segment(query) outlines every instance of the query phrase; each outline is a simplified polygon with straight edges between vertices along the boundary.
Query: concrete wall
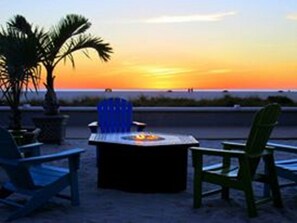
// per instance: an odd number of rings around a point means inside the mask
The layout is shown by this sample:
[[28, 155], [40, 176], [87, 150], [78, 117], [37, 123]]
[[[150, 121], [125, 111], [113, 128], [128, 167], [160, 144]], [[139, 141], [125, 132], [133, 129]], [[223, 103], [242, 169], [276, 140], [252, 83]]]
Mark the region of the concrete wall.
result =
[[[260, 108], [252, 107], [242, 107], [238, 108], [228, 107], [176, 107], [178, 108], [170, 107], [134, 107], [134, 120], [144, 122], [151, 126], [162, 126], [166, 127], [183, 126], [191, 127], [192, 126], [249, 126], [252, 120], [254, 113]], [[61, 107], [61, 114], [65, 114], [69, 115], [68, 125], [75, 126], [86, 126], [91, 122], [97, 119], [97, 112], [95, 107]], [[297, 126], [297, 108], [292, 108], [287, 107], [283, 108], [279, 123], [280, 126]], [[30, 107], [26, 108], [22, 108], [23, 120], [23, 126], [33, 126], [32, 117], [42, 115], [43, 111], [41, 107]], [[9, 107], [0, 107], [0, 126], [7, 127], [10, 113]]]

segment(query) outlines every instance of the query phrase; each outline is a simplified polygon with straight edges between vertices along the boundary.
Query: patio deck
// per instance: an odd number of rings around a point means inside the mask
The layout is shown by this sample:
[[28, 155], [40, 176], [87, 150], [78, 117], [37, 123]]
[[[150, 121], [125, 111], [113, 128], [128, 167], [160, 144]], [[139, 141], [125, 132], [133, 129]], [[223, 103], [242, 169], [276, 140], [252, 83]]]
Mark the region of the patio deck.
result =
[[[66, 201], [58, 199], [54, 199], [49, 203], [29, 216], [15, 221], [21, 223], [30, 223], [51, 222], [62, 223], [66, 222], [79, 223], [83, 222], [88, 223], [137, 223], [141, 222], [148, 223], [192, 223], [196, 222], [219, 223], [225, 223], [229, 222], [240, 223], [248, 222], [259, 223], [268, 222], [272, 223], [285, 222], [296, 222], [297, 216], [297, 187], [285, 188], [281, 190], [283, 199], [284, 209], [275, 208], [270, 202], [258, 208], [259, 216], [253, 219], [249, 219], [246, 210], [244, 197], [242, 193], [235, 190], [231, 190], [230, 201], [224, 201], [217, 195], [203, 199], [203, 206], [199, 209], [193, 209], [192, 205], [193, 199], [193, 171], [190, 152], [188, 158], [187, 190], [175, 194], [167, 193], [130, 193], [117, 190], [107, 189], [98, 189], [96, 185], [96, 150], [94, 146], [88, 145], [88, 140], [84, 138], [69, 139], [68, 137], [63, 145], [44, 145], [42, 152], [46, 153], [50, 153], [76, 147], [85, 148], [86, 152], [81, 155], [81, 167], [79, 171], [79, 184], [81, 199], [81, 206], [77, 207], [73, 207]], [[220, 144], [221, 140], [200, 140], [200, 145], [205, 147], [220, 148]], [[68, 134], [74, 134], [73, 137], [77, 137], [75, 134], [86, 137], [89, 135], [85, 128], [68, 128]], [[0, 208], [0, 222], [4, 222], [5, 218], [14, 210], [1, 205]], [[288, 143], [292, 145], [297, 145], [297, 140], [275, 140], [275, 142], [282, 143]], [[262, 187], [256, 184], [256, 194], [262, 195]], [[216, 160], [208, 158], [204, 161], [206, 165], [211, 163]], [[0, 184], [5, 178], [0, 170]], [[206, 189], [212, 186], [208, 184], [205, 184]], [[214, 128], [212, 132], [221, 132]], [[66, 162], [57, 163], [66, 166]], [[287, 158], [277, 155], [276, 158]]]
[[[79, 223], [83, 222], [90, 223], [129, 223], [127, 222], [136, 223], [140, 222], [149, 223], [179, 223], [183, 222], [187, 223], [202, 222], [212, 223], [241, 222], [251, 222], [246, 212], [244, 197], [241, 192], [231, 190], [231, 201], [224, 201], [218, 196], [213, 196], [203, 199], [203, 207], [199, 209], [192, 209], [193, 195], [193, 171], [190, 152], [188, 158], [187, 189], [181, 193], [173, 194], [151, 193], [153, 194], [133, 193], [129, 193], [117, 190], [105, 189], [98, 189], [96, 185], [96, 150], [94, 146], [88, 145], [88, 140], [90, 133], [87, 127], [78, 127], [68, 126], [66, 133], [66, 141], [61, 145], [44, 145], [42, 152], [47, 153], [51, 153], [71, 148], [85, 148], [86, 152], [81, 157], [81, 167], [79, 171], [79, 183], [81, 199], [81, 206], [77, 207], [72, 207], [68, 202], [56, 199], [31, 215], [16, 221], [23, 223], [51, 222], [62, 223], [66, 222]], [[245, 127], [241, 128], [237, 127], [220, 128], [208, 127], [186, 128], [152, 128], [148, 127], [146, 131], [152, 131], [172, 133], [193, 134], [199, 141], [201, 146], [205, 147], [220, 148], [221, 139], [233, 139], [237, 141], [245, 138], [249, 129]], [[284, 205], [283, 209], [274, 208], [271, 203], [266, 204], [259, 207], [259, 216], [251, 221], [255, 223], [270, 222], [294, 222], [297, 218], [297, 207], [296, 203], [297, 195], [297, 187], [292, 187], [281, 189]], [[297, 145], [297, 128], [291, 127], [277, 127], [274, 132], [272, 141], [279, 143], [287, 143], [293, 145]], [[5, 218], [12, 210], [1, 205], [0, 208], [0, 222], [3, 222]], [[205, 165], [213, 163], [214, 159], [206, 158]], [[258, 195], [262, 193], [262, 187], [256, 186], [256, 191]], [[5, 177], [0, 170], [0, 183], [4, 181]], [[276, 159], [288, 157], [276, 154]], [[211, 187], [207, 183], [204, 187]], [[65, 165], [65, 162], [57, 164]]]
[[[179, 134], [187, 134], [192, 135], [199, 140], [204, 139], [210, 139], [214, 140], [217, 139], [245, 139], [249, 131], [249, 127], [237, 127], [239, 126], [233, 127], [228, 126], [222, 127], [208, 127], [204, 126], [192, 127], [151, 127], [148, 125], [145, 131], [154, 132], [172, 133]], [[288, 139], [292, 140], [297, 139], [297, 126], [278, 126], [273, 130], [272, 137], [274, 139]], [[66, 133], [66, 139], [86, 139], [90, 136], [90, 132], [87, 126], [67, 126]]]

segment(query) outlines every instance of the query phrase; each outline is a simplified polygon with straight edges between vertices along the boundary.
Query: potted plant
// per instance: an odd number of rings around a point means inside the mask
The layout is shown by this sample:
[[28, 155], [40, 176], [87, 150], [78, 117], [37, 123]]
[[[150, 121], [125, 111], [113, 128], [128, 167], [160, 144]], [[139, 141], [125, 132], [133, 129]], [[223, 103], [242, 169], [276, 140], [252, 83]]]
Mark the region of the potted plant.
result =
[[38, 84], [40, 77], [40, 55], [37, 47], [38, 43], [36, 39], [19, 32], [13, 29], [11, 29], [8, 22], [6, 27], [2, 27], [0, 31], [0, 89], [2, 93], [2, 96], [10, 107], [11, 111], [11, 115], [9, 125], [8, 127], [15, 136], [19, 141], [20, 144], [27, 142], [26, 136], [34, 137], [22, 128], [22, 119], [20, 107], [21, 100], [21, 96], [26, 94], [28, 90], [32, 89], [37, 91]]
[[[85, 33], [92, 26], [88, 19], [80, 15], [70, 14], [62, 18], [58, 25], [53, 27], [42, 35], [36, 36], [32, 29], [32, 27], [23, 16], [17, 15], [14, 23], [10, 23], [11, 26], [25, 34], [32, 36], [39, 40], [39, 51], [43, 58], [41, 62], [46, 70], [46, 82], [44, 83], [46, 90], [45, 98], [43, 107], [45, 116], [35, 118], [35, 124], [42, 129], [41, 130], [42, 141], [48, 141], [61, 143], [63, 140], [65, 131], [63, 127], [67, 118], [67, 116], [60, 115], [59, 110], [59, 105], [55, 90], [54, 83], [56, 77], [54, 73], [55, 67], [62, 61], [69, 60], [74, 68], [75, 64], [73, 53], [80, 51], [84, 53], [88, 57], [89, 57], [87, 49], [93, 49], [97, 52], [100, 59], [104, 62], [108, 61], [112, 52], [112, 48], [99, 37], [94, 36]], [[61, 129], [57, 129], [60, 125]]]

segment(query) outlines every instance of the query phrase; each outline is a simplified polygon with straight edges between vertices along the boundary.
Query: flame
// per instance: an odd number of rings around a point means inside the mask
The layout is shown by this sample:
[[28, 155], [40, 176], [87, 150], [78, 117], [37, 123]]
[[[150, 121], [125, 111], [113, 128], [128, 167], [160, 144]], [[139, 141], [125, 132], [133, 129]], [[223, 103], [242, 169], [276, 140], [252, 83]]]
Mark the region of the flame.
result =
[[139, 134], [135, 136], [135, 139], [138, 140], [144, 140], [146, 138], [144, 134]]
[[135, 140], [155, 140], [159, 138], [159, 136], [151, 134], [144, 134], [143, 133], [135, 135]]

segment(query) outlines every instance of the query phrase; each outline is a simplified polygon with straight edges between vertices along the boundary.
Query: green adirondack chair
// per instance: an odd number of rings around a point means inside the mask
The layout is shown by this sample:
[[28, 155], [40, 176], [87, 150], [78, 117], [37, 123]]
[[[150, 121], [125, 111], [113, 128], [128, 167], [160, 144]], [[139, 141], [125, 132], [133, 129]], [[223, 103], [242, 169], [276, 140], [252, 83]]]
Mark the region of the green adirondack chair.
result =
[[[3, 168], [7, 175], [9, 180], [1, 185], [0, 192], [0, 202], [17, 208], [15, 212], [10, 215], [7, 220], [12, 220], [29, 214], [47, 202], [52, 196], [57, 196], [71, 200], [72, 205], [79, 205], [78, 179], [77, 175], [77, 171], [79, 167], [79, 163], [80, 153], [85, 151], [82, 149], [75, 149], [54, 154], [24, 158], [22, 151], [27, 150], [31, 150], [39, 151], [38, 147], [42, 144], [36, 143], [19, 147], [17, 146], [13, 137], [6, 129], [0, 128], [0, 166]], [[69, 168], [62, 168], [44, 164], [44, 163], [61, 159], [68, 159]], [[27, 195], [29, 198], [26, 203], [22, 205], [10, 199], [9, 196], [15, 193], [20, 194]], [[71, 195], [69, 196], [58, 194], [68, 186], [70, 186]], [[35, 151], [33, 154], [37, 154]]]
[[[256, 203], [261, 203], [268, 200], [266, 197], [256, 202], [252, 185], [253, 181], [261, 182], [265, 184], [269, 184], [271, 189], [273, 202], [276, 207], [282, 207], [282, 203], [277, 176], [274, 164], [273, 149], [266, 147], [266, 144], [274, 127], [277, 123], [278, 118], [280, 114], [280, 106], [276, 104], [270, 104], [258, 111], [255, 115], [247, 141], [243, 144], [227, 142], [223, 142], [223, 150], [219, 149], [204, 148], [198, 147], [191, 147], [193, 165], [194, 169], [194, 208], [200, 208], [203, 196], [211, 195], [220, 192], [223, 199], [229, 199], [229, 189], [231, 188], [243, 191], [245, 195], [249, 217], [253, 217], [257, 216]], [[222, 157], [222, 163], [211, 165], [212, 166], [203, 167], [203, 155], [209, 155]], [[202, 181], [220, 185], [220, 189], [202, 193]], [[258, 168], [260, 160], [263, 160], [267, 171], [259, 172]]]

